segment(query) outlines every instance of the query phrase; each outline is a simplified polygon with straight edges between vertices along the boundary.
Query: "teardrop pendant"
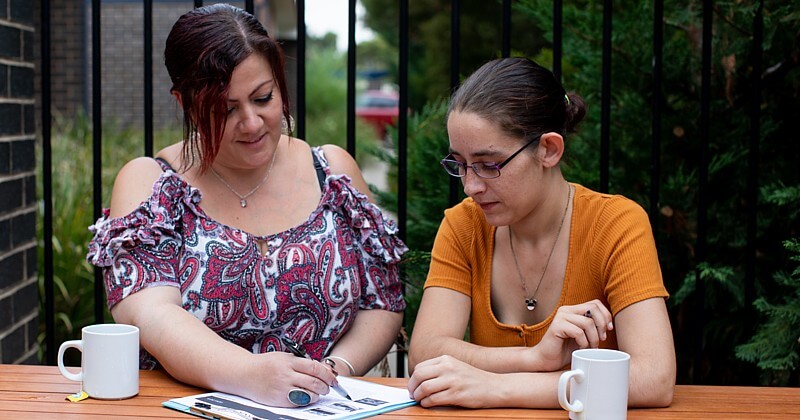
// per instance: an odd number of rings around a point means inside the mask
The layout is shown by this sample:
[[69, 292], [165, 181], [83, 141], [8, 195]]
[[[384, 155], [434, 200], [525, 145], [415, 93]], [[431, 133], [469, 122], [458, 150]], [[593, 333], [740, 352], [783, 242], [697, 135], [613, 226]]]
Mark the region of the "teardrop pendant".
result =
[[245, 208], [247, 205], [247, 201], [245, 199], [241, 199], [240, 204], [242, 208]]
[[525, 300], [526, 306], [528, 311], [532, 311], [535, 309], [538, 302], [537, 301], [535, 298], [526, 298]]

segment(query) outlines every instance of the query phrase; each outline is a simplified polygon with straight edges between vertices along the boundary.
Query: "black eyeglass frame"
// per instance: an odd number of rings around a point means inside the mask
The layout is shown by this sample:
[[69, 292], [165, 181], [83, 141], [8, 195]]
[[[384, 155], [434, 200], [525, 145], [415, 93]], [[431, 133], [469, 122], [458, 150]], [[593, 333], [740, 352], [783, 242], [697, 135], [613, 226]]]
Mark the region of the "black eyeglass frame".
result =
[[[501, 176], [501, 169], [505, 166], [525, 149], [540, 139], [541, 135], [535, 137], [516, 151], [503, 161], [501, 163], [493, 165], [487, 165], [480, 162], [470, 165], [451, 159], [447, 159], [453, 155], [450, 154], [440, 161], [440, 163], [447, 173], [451, 176], [459, 178], [465, 177], [468, 169], [470, 167], [477, 176], [484, 179], [494, 179]], [[478, 165], [484, 169], [491, 169], [497, 171], [497, 175], [489, 177], [480, 174], [475, 165]], [[457, 173], [452, 173], [448, 168], [448, 163], [452, 163], [460, 167], [464, 168], [463, 174]]]

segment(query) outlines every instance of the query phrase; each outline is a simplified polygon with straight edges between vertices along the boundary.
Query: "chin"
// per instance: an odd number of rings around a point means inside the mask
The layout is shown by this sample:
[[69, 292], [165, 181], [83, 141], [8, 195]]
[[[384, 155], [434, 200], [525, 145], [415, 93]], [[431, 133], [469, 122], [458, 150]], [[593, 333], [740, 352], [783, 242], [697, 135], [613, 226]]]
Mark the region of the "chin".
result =
[[484, 213], [484, 216], [488, 224], [496, 227], [510, 225], [510, 220], [506, 217], [500, 215], [496, 215], [488, 214]]

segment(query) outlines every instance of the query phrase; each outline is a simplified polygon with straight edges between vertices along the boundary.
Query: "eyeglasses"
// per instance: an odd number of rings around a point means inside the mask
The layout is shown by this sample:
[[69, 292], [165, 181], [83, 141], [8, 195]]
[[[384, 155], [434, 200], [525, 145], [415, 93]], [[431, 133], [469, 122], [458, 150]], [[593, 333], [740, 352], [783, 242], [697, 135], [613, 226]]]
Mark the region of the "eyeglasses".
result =
[[478, 177], [486, 179], [498, 178], [501, 174], [500, 170], [525, 149], [538, 140], [542, 136], [537, 136], [524, 145], [501, 163], [497, 164], [486, 164], [481, 162], [477, 162], [470, 165], [452, 159], [452, 154], [446, 157], [439, 162], [449, 175], [460, 178], [466, 176], [467, 168], [471, 168]]

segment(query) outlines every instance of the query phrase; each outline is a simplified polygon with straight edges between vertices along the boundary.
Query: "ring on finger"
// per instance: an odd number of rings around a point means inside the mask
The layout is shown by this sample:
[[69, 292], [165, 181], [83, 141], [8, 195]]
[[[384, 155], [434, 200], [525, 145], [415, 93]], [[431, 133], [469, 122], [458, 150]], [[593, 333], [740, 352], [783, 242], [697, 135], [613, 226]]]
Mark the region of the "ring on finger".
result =
[[591, 310], [587, 310], [584, 314], [584, 316], [588, 318], [592, 318], [592, 315]]
[[307, 391], [303, 389], [297, 388], [293, 388], [288, 392], [287, 397], [288, 401], [292, 404], [296, 406], [305, 406], [311, 404], [311, 394]]

